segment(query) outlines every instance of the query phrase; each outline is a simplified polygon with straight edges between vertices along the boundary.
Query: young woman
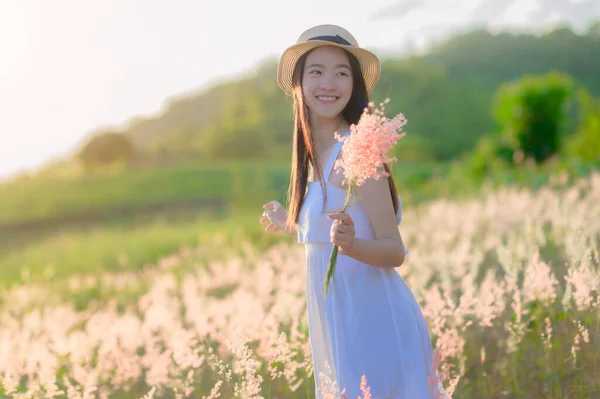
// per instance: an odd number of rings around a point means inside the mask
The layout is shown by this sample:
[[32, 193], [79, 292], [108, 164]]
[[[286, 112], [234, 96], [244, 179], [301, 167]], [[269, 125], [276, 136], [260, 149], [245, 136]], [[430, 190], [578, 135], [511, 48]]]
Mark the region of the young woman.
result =
[[[305, 244], [307, 264], [306, 275], [306, 297], [317, 398], [324, 398], [333, 384], [349, 398], [361, 396], [361, 378], [364, 374], [373, 399], [420, 399], [440, 397], [443, 391], [441, 384], [431, 383], [432, 348], [427, 326], [417, 303], [406, 284], [394, 268], [403, 265], [407, 252], [398, 229], [401, 218], [401, 203], [392, 178], [367, 181], [356, 190], [360, 199], [352, 202], [346, 213], [336, 212], [342, 209], [346, 195], [342, 173], [332, 168], [342, 146], [334, 136], [350, 134], [349, 127], [357, 122], [369, 102], [369, 93], [379, 79], [380, 63], [374, 54], [359, 47], [354, 37], [343, 28], [332, 25], [319, 25], [304, 32], [296, 43], [284, 52], [279, 63], [278, 82], [284, 92], [294, 97], [294, 125], [291, 179], [287, 196], [289, 212], [276, 200], [265, 204], [261, 224], [268, 224], [265, 230], [272, 233], [280, 231], [297, 235], [300, 242]], [[323, 284], [333, 244], [340, 246], [336, 269], [329, 291], [325, 296]]]

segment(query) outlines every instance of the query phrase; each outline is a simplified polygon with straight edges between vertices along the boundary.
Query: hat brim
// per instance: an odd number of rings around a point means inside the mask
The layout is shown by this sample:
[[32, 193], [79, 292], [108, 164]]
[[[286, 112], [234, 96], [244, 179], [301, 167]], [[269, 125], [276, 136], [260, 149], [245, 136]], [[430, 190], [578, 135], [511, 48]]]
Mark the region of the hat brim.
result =
[[323, 46], [333, 46], [341, 48], [349, 52], [355, 56], [360, 64], [367, 91], [370, 93], [378, 81], [380, 76], [380, 62], [378, 57], [374, 54], [366, 49], [350, 46], [340, 44], [322, 40], [313, 40], [293, 45], [286, 49], [282, 55], [278, 67], [278, 73], [277, 80], [280, 87], [287, 95], [293, 93], [293, 84], [292, 79], [295, 67], [299, 59], [307, 52], [315, 48]]

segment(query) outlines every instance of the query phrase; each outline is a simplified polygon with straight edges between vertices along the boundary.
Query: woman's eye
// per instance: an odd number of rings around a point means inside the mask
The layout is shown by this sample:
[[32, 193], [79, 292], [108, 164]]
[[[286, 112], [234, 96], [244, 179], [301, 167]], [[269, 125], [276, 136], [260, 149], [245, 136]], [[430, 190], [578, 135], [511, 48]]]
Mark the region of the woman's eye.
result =
[[308, 73], [310, 74], [320, 74], [320, 71], [316, 70], [313, 70]]
[[338, 74], [342, 76], [350, 76], [345, 72], [339, 72]]

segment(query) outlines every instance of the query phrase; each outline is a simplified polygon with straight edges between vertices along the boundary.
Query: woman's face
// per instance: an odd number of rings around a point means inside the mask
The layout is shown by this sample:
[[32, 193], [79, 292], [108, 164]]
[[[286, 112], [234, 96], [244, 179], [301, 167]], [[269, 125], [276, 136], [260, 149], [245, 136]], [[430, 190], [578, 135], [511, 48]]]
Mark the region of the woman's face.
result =
[[340, 48], [329, 46], [321, 46], [309, 53], [305, 61], [302, 89], [305, 101], [310, 110], [312, 117], [331, 118], [337, 118], [346, 106], [351, 96], [353, 88], [353, 81], [351, 67], [346, 53]]

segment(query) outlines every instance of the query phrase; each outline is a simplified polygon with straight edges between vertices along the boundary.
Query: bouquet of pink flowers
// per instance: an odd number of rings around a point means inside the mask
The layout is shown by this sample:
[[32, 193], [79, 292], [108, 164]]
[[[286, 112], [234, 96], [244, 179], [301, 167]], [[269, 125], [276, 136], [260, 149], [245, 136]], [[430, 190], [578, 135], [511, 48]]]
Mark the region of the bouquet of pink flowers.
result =
[[[405, 136], [405, 132], [400, 134], [401, 128], [408, 122], [402, 113], [391, 119], [386, 118], [384, 114], [384, 106], [390, 101], [387, 99], [380, 105], [380, 109], [374, 108], [372, 102], [364, 111], [358, 123], [350, 127], [351, 134], [343, 138], [336, 134], [336, 139], [343, 142], [341, 151], [342, 157], [334, 163], [335, 170], [343, 169], [344, 183], [348, 188], [344, 207], [342, 212], [346, 212], [355, 192], [355, 188], [362, 185], [366, 180], [372, 178], [377, 179], [390, 176], [383, 167], [384, 163], [389, 163], [396, 160], [395, 156], [390, 159], [387, 155], [399, 139]], [[327, 294], [330, 281], [334, 274], [338, 251], [338, 246], [334, 245], [330, 257], [325, 280], [325, 294]], [[374, 110], [369, 112], [369, 107]]]

